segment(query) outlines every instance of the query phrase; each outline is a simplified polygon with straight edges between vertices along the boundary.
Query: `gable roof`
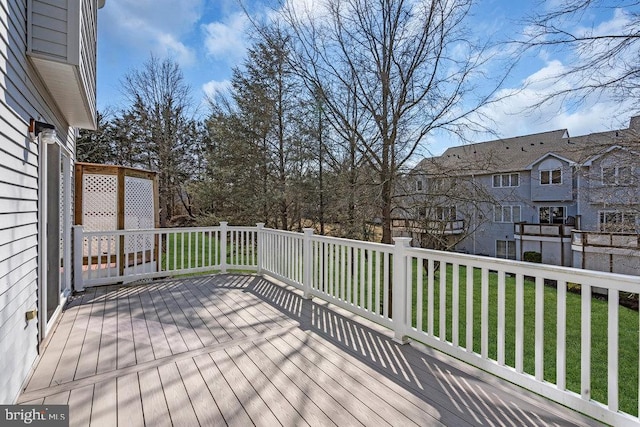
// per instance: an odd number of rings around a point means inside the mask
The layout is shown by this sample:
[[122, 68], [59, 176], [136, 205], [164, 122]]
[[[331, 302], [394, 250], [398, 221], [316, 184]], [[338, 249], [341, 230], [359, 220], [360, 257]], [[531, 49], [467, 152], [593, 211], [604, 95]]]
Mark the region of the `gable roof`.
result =
[[638, 131], [630, 128], [621, 130], [596, 133], [575, 137], [569, 137], [567, 129], [562, 129], [539, 133], [472, 144], [467, 144], [449, 148], [440, 156], [426, 158], [419, 162], [413, 171], [429, 175], [478, 175], [524, 171], [530, 169], [533, 164], [545, 157], [550, 155], [575, 164], [583, 164], [595, 156], [603, 154], [613, 145], [630, 144], [637, 144], [640, 139]]
[[533, 169], [534, 165], [540, 163], [548, 158], [554, 158], [561, 161], [562, 162], [568, 163], [570, 165], [575, 165], [576, 163], [572, 160], [559, 155], [553, 152], [548, 152], [545, 154], [531, 163], [525, 167], [526, 170], [530, 170]]

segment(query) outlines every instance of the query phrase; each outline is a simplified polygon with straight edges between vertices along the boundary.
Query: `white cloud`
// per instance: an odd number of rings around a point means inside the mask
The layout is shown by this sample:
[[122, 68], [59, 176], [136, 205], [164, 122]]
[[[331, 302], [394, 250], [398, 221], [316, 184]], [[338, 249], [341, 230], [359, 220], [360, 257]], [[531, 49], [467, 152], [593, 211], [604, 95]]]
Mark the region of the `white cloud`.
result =
[[222, 95], [229, 91], [231, 87], [231, 83], [229, 80], [219, 81], [212, 80], [206, 83], [202, 86], [202, 90], [208, 98], [213, 99], [218, 95]]
[[203, 26], [205, 33], [205, 45], [207, 53], [216, 59], [221, 60], [221, 59], [234, 64], [245, 55], [247, 44], [245, 33], [249, 25], [247, 17], [242, 13], [236, 13], [231, 15], [223, 22], [213, 22]]
[[184, 66], [192, 65], [195, 59], [195, 54], [193, 50], [181, 41], [182, 37], [189, 32], [201, 17], [203, 6], [203, 0], [183, 0], [179, 2], [172, 0], [140, 0], [136, 1], [116, 0], [110, 0], [104, 8], [99, 13], [99, 28], [108, 34], [113, 49], [127, 49], [126, 55], [136, 54], [145, 56], [150, 52], [162, 57], [171, 57]]
[[632, 103], [625, 104], [614, 98], [595, 94], [576, 100], [569, 98], [552, 98], [541, 104], [541, 102], [559, 91], [571, 89], [573, 83], [570, 77], [559, 80], [554, 78], [568, 69], [557, 59], [549, 62], [542, 68], [534, 72], [525, 79], [520, 87], [509, 88], [501, 90], [498, 95], [502, 100], [481, 111], [497, 125], [498, 134], [503, 137], [509, 137], [566, 128], [571, 135], [580, 135], [618, 127], [624, 127], [624, 123], [617, 122], [613, 117], [618, 117], [624, 122], [629, 119], [625, 115]]

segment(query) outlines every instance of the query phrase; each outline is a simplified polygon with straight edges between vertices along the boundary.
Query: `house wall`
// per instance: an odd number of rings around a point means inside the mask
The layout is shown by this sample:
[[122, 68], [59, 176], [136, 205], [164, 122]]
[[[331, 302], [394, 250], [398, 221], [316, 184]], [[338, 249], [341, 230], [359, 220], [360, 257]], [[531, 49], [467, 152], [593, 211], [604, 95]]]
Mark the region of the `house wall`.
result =
[[[532, 202], [566, 201], [570, 201], [574, 199], [574, 195], [572, 169], [568, 163], [552, 157], [550, 157], [533, 166], [530, 176], [530, 185], [531, 189], [530, 198]], [[541, 170], [550, 170], [558, 168], [562, 170], [561, 184], [542, 184], [540, 178]]]
[[41, 165], [38, 144], [31, 141], [28, 135], [29, 117], [55, 125], [58, 136], [58, 142], [73, 154], [75, 131], [69, 127], [26, 57], [27, 0], [0, 2], [0, 118], [0, 222], [0, 355], [0, 403], [10, 403], [14, 402], [38, 354], [39, 331], [37, 319], [26, 322], [25, 313], [38, 307], [38, 286], [40, 281], [38, 269], [38, 176]]

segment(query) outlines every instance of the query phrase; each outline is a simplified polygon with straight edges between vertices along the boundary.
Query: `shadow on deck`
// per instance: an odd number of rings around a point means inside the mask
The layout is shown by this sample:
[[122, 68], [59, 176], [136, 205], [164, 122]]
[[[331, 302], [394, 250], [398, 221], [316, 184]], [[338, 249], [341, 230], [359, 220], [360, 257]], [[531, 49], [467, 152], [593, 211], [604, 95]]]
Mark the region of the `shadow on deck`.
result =
[[500, 425], [598, 425], [595, 421], [420, 345], [399, 345], [391, 339], [391, 331], [318, 300], [304, 300], [296, 290], [256, 276], [218, 275], [177, 279], [137, 286], [92, 288], [74, 298], [68, 305], [21, 399], [20, 403], [70, 404], [71, 425], [270, 425]]

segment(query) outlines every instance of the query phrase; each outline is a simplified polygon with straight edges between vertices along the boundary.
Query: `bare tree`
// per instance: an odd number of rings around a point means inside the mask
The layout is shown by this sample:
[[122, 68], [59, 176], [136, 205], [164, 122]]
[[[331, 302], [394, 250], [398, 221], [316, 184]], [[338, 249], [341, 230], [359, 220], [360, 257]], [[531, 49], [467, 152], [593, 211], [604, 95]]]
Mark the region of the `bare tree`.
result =
[[[282, 14], [292, 30], [295, 49], [295, 67], [312, 88], [319, 88], [324, 108], [334, 127], [344, 134], [347, 146], [355, 140], [357, 150], [370, 164], [377, 176], [379, 214], [383, 225], [382, 242], [391, 243], [391, 223], [395, 182], [403, 169], [430, 133], [437, 129], [461, 133], [479, 107], [487, 103], [494, 92], [480, 93], [471, 81], [484, 71], [489, 55], [488, 45], [476, 46], [463, 24], [472, 4], [472, 0], [419, 0], [415, 1], [389, 0], [325, 0], [316, 3], [313, 11], [296, 9], [291, 2]], [[357, 120], [353, 120], [353, 111], [357, 111]]]
[[[546, 2], [540, 2], [540, 7], [535, 9], [544, 11], [530, 17], [527, 22], [525, 38], [517, 42], [527, 52], [533, 49], [551, 49], [566, 56], [566, 68], [550, 78], [550, 83], [561, 83], [557, 89], [542, 99], [541, 103], [559, 99], [566, 102], [579, 103], [589, 96], [600, 96], [605, 94], [620, 100], [638, 99], [640, 91], [640, 1], [636, 0], [621, 0], [614, 3], [601, 0], [565, 0], [558, 2], [556, 7], [548, 10]], [[592, 13], [600, 13], [609, 12], [617, 17], [618, 26], [605, 26], [595, 27], [586, 22], [587, 18], [591, 19]], [[636, 102], [631, 108], [637, 109]]]
[[174, 208], [186, 189], [182, 186], [190, 175], [197, 153], [193, 153], [195, 124], [190, 114], [192, 100], [190, 90], [177, 63], [169, 59], [161, 60], [152, 55], [141, 69], [131, 70], [122, 81], [122, 90], [131, 103], [131, 107], [123, 116], [133, 121], [137, 131], [136, 137], [142, 144], [142, 160], [147, 168], [159, 172], [159, 195], [161, 207], [160, 224], [165, 227], [174, 214]]

